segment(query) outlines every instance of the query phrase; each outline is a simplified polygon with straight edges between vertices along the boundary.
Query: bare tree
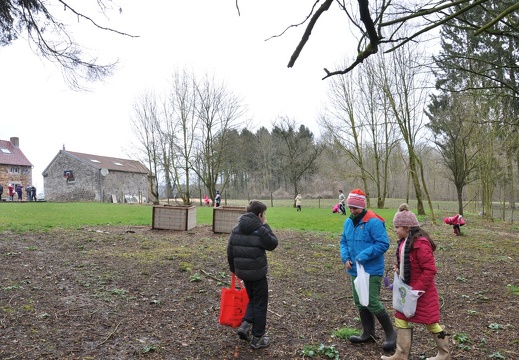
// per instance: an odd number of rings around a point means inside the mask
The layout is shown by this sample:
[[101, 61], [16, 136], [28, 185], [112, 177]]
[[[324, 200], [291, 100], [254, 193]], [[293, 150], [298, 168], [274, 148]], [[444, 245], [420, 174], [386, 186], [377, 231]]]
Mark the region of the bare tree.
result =
[[168, 135], [168, 152], [170, 155], [167, 167], [175, 185], [178, 194], [186, 205], [191, 203], [190, 185], [191, 179], [192, 165], [195, 159], [195, 151], [197, 131], [199, 120], [197, 116], [197, 104], [196, 81], [193, 75], [184, 70], [182, 71], [175, 71], [172, 77], [169, 95], [168, 110], [166, 118], [166, 131]]
[[377, 56], [367, 63], [365, 67], [359, 69], [358, 84], [358, 90], [363, 99], [356, 108], [360, 117], [364, 119], [371, 144], [372, 145], [364, 149], [368, 154], [367, 159], [374, 159], [370, 166], [370, 176], [376, 189], [377, 208], [385, 208], [385, 201], [388, 191], [389, 166], [391, 154], [400, 141], [400, 137], [397, 132], [395, 124], [391, 120], [390, 102], [384, 93], [380, 80], [383, 75], [383, 68], [384, 58], [381, 56]]
[[[82, 81], [86, 80], [91, 81], [99, 80], [112, 73], [117, 63], [99, 64], [96, 57], [90, 57], [83, 52], [82, 48], [72, 37], [68, 25], [56, 15], [56, 9], [61, 9], [78, 21], [84, 21], [92, 25], [93, 29], [111, 32], [125, 36], [133, 37], [135, 36], [101, 25], [92, 17], [71, 6], [69, 1], [57, 0], [53, 2], [59, 6], [49, 5], [48, 1], [34, 0], [23, 1], [9, 0], [0, 0], [0, 46], [6, 46], [25, 34], [30, 42], [34, 47], [35, 52], [46, 59], [59, 64], [63, 72], [65, 79], [72, 88], [83, 89]], [[115, 6], [111, 0], [97, 0], [97, 6], [105, 16], [110, 11], [122, 12], [121, 8]]]
[[341, 76], [333, 79], [329, 87], [329, 103], [334, 106], [327, 108], [319, 120], [319, 124], [327, 130], [331, 137], [332, 146], [337, 146], [346, 157], [354, 162], [357, 167], [358, 173], [351, 170], [344, 175], [351, 178], [356, 177], [361, 179], [364, 190], [368, 196], [368, 207], [369, 205], [369, 181], [370, 176], [365, 165], [363, 146], [369, 143], [367, 129], [364, 125], [364, 119], [357, 114], [355, 105], [362, 103], [356, 82]]
[[161, 156], [161, 146], [160, 142], [161, 138], [161, 134], [159, 113], [157, 106], [156, 99], [153, 93], [148, 93], [143, 94], [138, 102], [134, 103], [134, 113], [131, 119], [131, 127], [139, 142], [140, 149], [144, 155], [150, 171], [148, 178], [150, 187], [150, 191], [153, 198], [153, 204], [159, 204], [158, 175], [160, 170]]
[[352, 177], [360, 177], [369, 200], [371, 196], [371, 188], [373, 184], [376, 190], [377, 206], [382, 209], [387, 192], [387, 184], [389, 168], [389, 157], [397, 142], [397, 138], [394, 124], [390, 121], [388, 101], [379, 83], [382, 72], [383, 57], [379, 56], [372, 61], [367, 67], [360, 68], [354, 76], [347, 78], [343, 76], [333, 78], [330, 83], [329, 98], [331, 106], [326, 110], [326, 114], [320, 119], [320, 123], [329, 133], [334, 144], [340, 148], [347, 158], [354, 162], [358, 172], [350, 170], [346, 175]]
[[232, 130], [241, 127], [243, 123], [244, 108], [240, 98], [227, 89], [226, 85], [222, 82], [218, 83], [214, 77], [206, 75], [202, 81], [197, 81], [196, 86], [197, 105], [196, 114], [199, 122], [196, 160], [192, 167], [197, 175], [209, 192], [211, 198], [215, 198], [217, 183], [221, 186], [220, 190], [222, 194], [229, 179], [225, 177], [224, 161], [229, 152], [226, 150], [233, 145], [228, 140], [228, 133]]
[[283, 170], [282, 172], [287, 179], [292, 189], [294, 197], [302, 191], [302, 178], [306, 175], [311, 175], [315, 173], [317, 168], [316, 161], [323, 149], [321, 145], [316, 143], [312, 134], [309, 129], [301, 124], [297, 130], [295, 121], [283, 116], [275, 123], [272, 133], [274, 140], [278, 145], [276, 157], [280, 160], [280, 165]]
[[[424, 216], [423, 195], [422, 191], [426, 186], [425, 182], [420, 181], [420, 164], [418, 152], [418, 142], [424, 135], [424, 119], [423, 110], [425, 106], [427, 85], [426, 80], [421, 72], [423, 68], [419, 62], [421, 57], [417, 47], [406, 46], [399, 49], [391, 54], [391, 62], [385, 69], [385, 75], [383, 87], [386, 96], [390, 104], [392, 115], [398, 126], [400, 133], [405, 144], [407, 157], [406, 164], [414, 189], [417, 201], [417, 212]], [[430, 214], [434, 214], [431, 203], [429, 198]]]

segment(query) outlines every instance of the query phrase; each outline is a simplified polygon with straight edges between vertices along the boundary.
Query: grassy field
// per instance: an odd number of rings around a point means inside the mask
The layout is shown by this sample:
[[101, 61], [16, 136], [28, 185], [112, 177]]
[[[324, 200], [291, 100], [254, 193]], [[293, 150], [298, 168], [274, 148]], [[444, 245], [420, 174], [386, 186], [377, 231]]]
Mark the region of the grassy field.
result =
[[[0, 202], [1, 219], [0, 224], [0, 231], [6, 231], [19, 232], [57, 228], [67, 229], [88, 226], [110, 225], [151, 226], [152, 216], [152, 206], [148, 205], [100, 203], [92, 203], [12, 202]], [[312, 199], [303, 201], [303, 208], [301, 212], [296, 211], [291, 200], [264, 200], [268, 207], [267, 216], [270, 225], [276, 229], [295, 229], [307, 231], [322, 231], [335, 233], [341, 231], [344, 220], [344, 216], [332, 213], [331, 208], [336, 203], [336, 199]], [[374, 210], [386, 220], [390, 229], [393, 216], [398, 206], [404, 200], [392, 199], [387, 201], [387, 208]], [[197, 206], [197, 225], [212, 224], [213, 208], [204, 206]], [[435, 203], [435, 212], [456, 214], [456, 204], [452, 202]], [[227, 201], [227, 205], [238, 206], [244, 206], [248, 203], [246, 199], [236, 201]], [[430, 213], [424, 217], [430, 220]], [[466, 218], [476, 215], [466, 214]], [[437, 218], [437, 222], [441, 222], [442, 218]], [[413, 204], [410, 204], [412, 210]]]
[[[57, 228], [76, 228], [86, 226], [110, 225], [151, 226], [152, 220], [152, 205], [133, 205], [101, 203], [28, 203], [0, 203], [0, 210], [2, 217], [0, 224], [0, 231], [8, 231], [19, 232]], [[321, 231], [338, 231], [344, 220], [344, 216], [333, 214], [329, 208], [312, 208], [308, 207], [299, 212], [292, 208], [286, 207], [272, 207], [267, 210], [267, 218], [273, 228], [284, 229], [295, 229]], [[212, 224], [213, 208], [200, 206], [197, 209], [197, 225]], [[385, 211], [389, 214], [391, 210]]]

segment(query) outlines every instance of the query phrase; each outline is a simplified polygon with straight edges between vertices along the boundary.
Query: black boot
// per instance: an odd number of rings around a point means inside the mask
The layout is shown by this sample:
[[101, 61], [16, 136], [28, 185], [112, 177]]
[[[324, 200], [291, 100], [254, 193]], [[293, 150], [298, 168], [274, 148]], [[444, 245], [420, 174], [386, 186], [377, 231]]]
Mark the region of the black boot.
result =
[[259, 349], [268, 347], [270, 345], [270, 341], [269, 337], [265, 336], [258, 337], [252, 336], [252, 339], [250, 343], [250, 347], [254, 350], [258, 350]]
[[383, 343], [383, 351], [391, 351], [396, 349], [396, 340], [397, 334], [393, 326], [390, 318], [386, 310], [385, 310], [380, 313], [375, 315], [382, 326], [385, 333], [385, 340]]
[[238, 334], [240, 339], [247, 341], [250, 341], [250, 335], [252, 324], [246, 321], [243, 321], [239, 328], [237, 330], [237, 334]]
[[372, 313], [367, 309], [360, 309], [359, 312], [363, 330], [362, 334], [359, 336], [350, 336], [349, 341], [353, 343], [360, 343], [374, 341], [375, 331], [374, 317]]

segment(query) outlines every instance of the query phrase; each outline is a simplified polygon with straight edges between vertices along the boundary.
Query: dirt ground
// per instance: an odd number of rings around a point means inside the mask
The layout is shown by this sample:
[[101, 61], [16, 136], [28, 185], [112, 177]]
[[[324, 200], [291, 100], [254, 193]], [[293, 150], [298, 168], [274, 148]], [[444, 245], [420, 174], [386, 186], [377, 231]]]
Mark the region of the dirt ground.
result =
[[[225, 252], [228, 234], [213, 234], [210, 226], [199, 226], [187, 232], [156, 230], [146, 227], [105, 227], [18, 234], [2, 233], [0, 240], [0, 359], [302, 359], [305, 346], [333, 346], [340, 359], [379, 359], [383, 352], [381, 348], [383, 332], [377, 323], [378, 343], [355, 345], [332, 334], [339, 329], [361, 327], [352, 301], [350, 286], [339, 257], [338, 235], [292, 231], [276, 231], [281, 245], [269, 255], [270, 267], [269, 277], [270, 299], [267, 331], [272, 341], [270, 348], [254, 351], [235, 335], [235, 330], [218, 324], [220, 290], [230, 281]], [[452, 337], [452, 359], [519, 359], [519, 301], [518, 286], [519, 235], [516, 226], [492, 223], [469, 224], [461, 237], [454, 237], [448, 225], [425, 226], [439, 244], [436, 253], [438, 272], [436, 280], [440, 295], [442, 323]], [[411, 359], [422, 359], [435, 354], [434, 342], [421, 325], [415, 328]], [[381, 295], [391, 314], [391, 291], [383, 287]], [[387, 269], [392, 268], [395, 238], [392, 233], [392, 246], [386, 257]]]

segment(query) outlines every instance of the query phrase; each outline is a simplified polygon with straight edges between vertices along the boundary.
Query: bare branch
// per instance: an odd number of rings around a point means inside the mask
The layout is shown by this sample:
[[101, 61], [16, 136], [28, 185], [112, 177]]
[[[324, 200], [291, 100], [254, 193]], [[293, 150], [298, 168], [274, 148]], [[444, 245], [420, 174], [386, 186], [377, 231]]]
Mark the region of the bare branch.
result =
[[321, 14], [328, 10], [333, 0], [326, 0], [320, 7], [312, 17], [305, 31], [301, 40], [296, 48], [296, 49], [292, 55], [287, 67], [291, 68], [299, 56], [301, 52], [307, 41], [308, 41], [314, 26]]
[[[367, 0], [358, 0], [361, 19], [366, 29], [363, 35], [369, 37], [369, 42], [362, 52], [361, 50], [356, 59], [350, 66], [345, 69], [332, 72], [325, 68], [326, 75], [323, 79], [336, 75], [341, 75], [349, 72], [368, 57], [376, 53], [380, 44], [387, 43], [397, 43], [395, 46], [383, 52], [389, 53], [412, 41], [435, 28], [443, 25], [454, 18], [458, 18], [467, 11], [488, 1], [489, 0], [479, 0], [472, 2], [469, 0], [459, 0], [445, 4], [428, 8], [417, 11], [410, 11], [410, 15], [404, 16], [388, 21], [382, 21], [382, 17], [392, 2], [389, 1], [381, 6], [381, 12], [375, 22], [371, 17]], [[433, 21], [430, 25], [422, 28], [409, 36], [398, 38], [393, 38], [399, 31], [402, 25], [408, 21], [418, 18], [426, 19], [427, 15], [440, 14], [444, 15], [438, 20]], [[394, 25], [399, 25], [393, 32], [389, 39], [383, 40], [382, 34], [382, 29]], [[499, 15], [497, 21], [513, 11], [519, 8], [519, 3], [507, 9]], [[445, 14], [443, 10], [461, 5], [467, 5], [462, 8], [449, 15]], [[487, 30], [495, 21], [479, 29], [477, 33]], [[378, 31], [375, 31], [375, 25], [378, 21]]]
[[304, 20], [297, 24], [295, 24], [288, 26], [282, 33], [270, 37], [265, 40], [266, 41], [270, 40], [270, 39], [279, 37], [286, 33], [290, 28], [297, 27], [303, 24], [309, 19], [313, 12], [315, 8], [315, 7], [320, 0], [316, 0], [316, 1], [312, 7], [311, 11], [310, 12], [306, 17]]
[[133, 35], [110, 28], [101, 26], [102, 25], [97, 24], [94, 20], [87, 16], [83, 14], [78, 12], [70, 6], [65, 2], [61, 0], [57, 0], [63, 4], [65, 9], [69, 9], [70, 10], [80, 18], [84, 18], [90, 22], [96, 27], [102, 30], [106, 30], [107, 31], [116, 33], [121, 35], [130, 37], [135, 38], [140, 36], [136, 35]]
[[324, 71], [328, 74], [323, 78], [323, 80], [331, 76], [335, 75], [348, 73], [350, 71], [367, 58], [372, 55], [378, 52], [378, 44], [380, 43], [380, 39], [369, 11], [369, 7], [368, 0], [358, 0], [359, 4], [359, 8], [361, 20], [364, 24], [369, 38], [369, 42], [363, 51], [359, 53], [354, 63], [344, 70], [332, 72], [328, 71], [325, 67]]

